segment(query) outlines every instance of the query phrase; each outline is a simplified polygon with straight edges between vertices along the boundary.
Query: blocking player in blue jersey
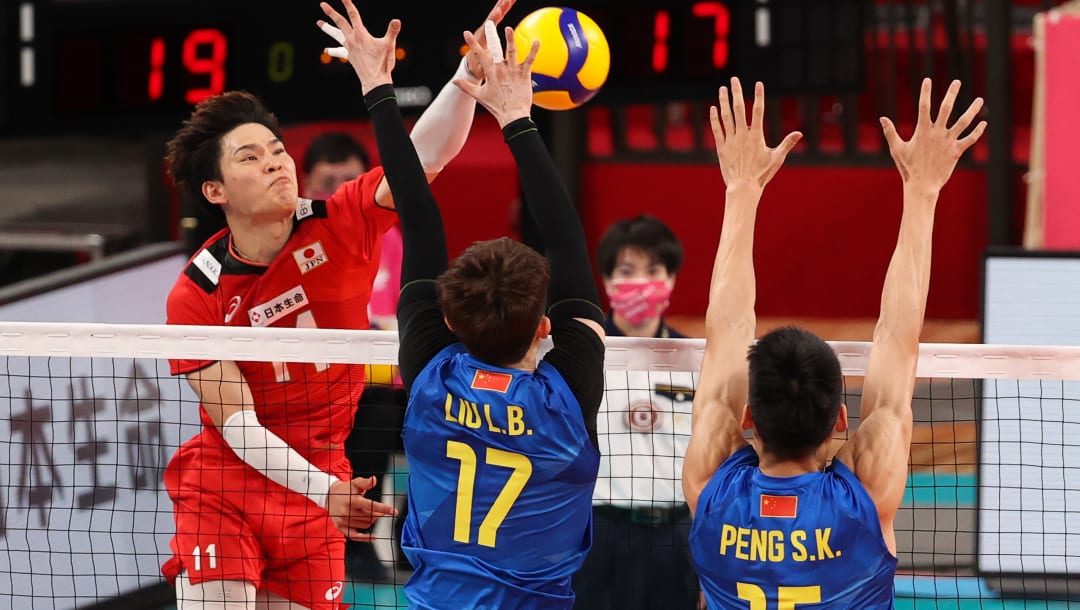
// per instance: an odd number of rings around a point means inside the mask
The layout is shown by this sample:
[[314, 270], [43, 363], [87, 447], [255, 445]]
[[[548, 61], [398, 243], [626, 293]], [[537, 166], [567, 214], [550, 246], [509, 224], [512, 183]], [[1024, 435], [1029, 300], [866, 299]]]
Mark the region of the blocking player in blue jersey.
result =
[[[519, 65], [510, 28], [506, 30], [508, 56], [481, 53], [485, 83], [455, 82], [496, 118], [517, 164], [523, 190], [548, 250], [547, 257], [507, 238], [475, 243], [449, 265], [441, 216], [402, 122], [390, 77], [397, 23], [382, 40], [371, 38], [348, 0], [349, 20], [334, 18], [358, 54], [371, 56], [370, 74], [360, 74], [385, 173], [397, 205], [403, 237], [402, 288], [398, 309], [401, 376], [410, 393], [402, 437], [410, 467], [409, 510], [401, 545], [415, 570], [404, 589], [412, 607], [450, 609], [552, 609], [573, 607], [571, 579], [591, 545], [592, 494], [600, 461], [595, 439], [595, 420], [603, 389], [603, 318], [590, 269], [584, 232], [568, 193], [530, 117], [532, 98], [530, 70], [538, 47]], [[555, 347], [540, 360], [539, 342], [550, 335]], [[478, 42], [466, 32], [466, 43], [475, 50]]]
[[[764, 91], [760, 82], [755, 89], [752, 119], [748, 125], [740, 82], [731, 80], [732, 103], [724, 87], [710, 116], [726, 190], [724, 219], [712, 277], [706, 321], [706, 348], [693, 408], [692, 434], [683, 469], [684, 492], [692, 513], [691, 549], [710, 609], [793, 610], [824, 608], [892, 609], [896, 544], [893, 522], [904, 492], [912, 426], [911, 404], [920, 335], [928, 291], [933, 220], [938, 195], [961, 156], [984, 132], [985, 121], [963, 136], [982, 105], [978, 98], [950, 127], [948, 123], [960, 85], [955, 80], [946, 92], [936, 119], [931, 119], [931, 84], [923, 81], [916, 128], [910, 140], [901, 140], [890, 120], [881, 120], [890, 150], [903, 180], [903, 212], [896, 247], [886, 275], [879, 318], [867, 366], [861, 406], [861, 425], [826, 468], [832, 433], [847, 430], [847, 411], [842, 402], [842, 371], [836, 355], [822, 339], [798, 328], [783, 328], [765, 335], [751, 348], [755, 334], [755, 281], [752, 252], [755, 219], [761, 193], [801, 135], [790, 133], [776, 149], [766, 146], [763, 134]], [[749, 445], [744, 431], [754, 432]]]

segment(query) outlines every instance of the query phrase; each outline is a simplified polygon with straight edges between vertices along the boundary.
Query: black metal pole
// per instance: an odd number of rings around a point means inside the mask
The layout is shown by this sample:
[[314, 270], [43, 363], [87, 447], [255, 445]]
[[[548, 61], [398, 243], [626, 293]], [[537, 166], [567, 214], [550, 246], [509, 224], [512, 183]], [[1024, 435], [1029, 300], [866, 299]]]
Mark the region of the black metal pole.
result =
[[1012, 245], [1016, 243], [1016, 229], [1014, 219], [1014, 206], [1013, 173], [1010, 88], [1011, 64], [1010, 46], [1011, 26], [1010, 3], [1005, 0], [989, 0], [986, 4], [988, 42], [986, 68], [989, 158], [987, 163], [988, 225], [988, 246]]

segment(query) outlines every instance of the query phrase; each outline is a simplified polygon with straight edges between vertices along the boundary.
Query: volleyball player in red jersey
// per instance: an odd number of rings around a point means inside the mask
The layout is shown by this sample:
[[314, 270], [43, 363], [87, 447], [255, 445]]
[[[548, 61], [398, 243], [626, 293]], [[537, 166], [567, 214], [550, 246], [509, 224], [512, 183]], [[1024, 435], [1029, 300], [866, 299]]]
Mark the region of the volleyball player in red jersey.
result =
[[[174, 503], [176, 533], [170, 545], [174, 556], [163, 566], [163, 574], [176, 585], [179, 610], [247, 610], [270, 603], [276, 608], [300, 607], [327, 610], [340, 608], [344, 578], [344, 534], [355, 540], [371, 539], [360, 531], [395, 509], [362, 497], [374, 479], [353, 478], [343, 449], [365, 381], [363, 365], [171, 360], [171, 373], [186, 376], [201, 401], [202, 432], [183, 444], [165, 470], [165, 485]], [[276, 118], [251, 94], [230, 91], [202, 102], [169, 144], [169, 172], [179, 187], [225, 217], [227, 227], [210, 238], [191, 259], [168, 297], [169, 324], [367, 329], [367, 304], [378, 267], [381, 235], [398, 220], [381, 167], [343, 185], [324, 202], [299, 198], [295, 165], [282, 143]], [[430, 181], [464, 145], [475, 110], [475, 101], [449, 82], [421, 117], [411, 133]], [[478, 82], [479, 61], [470, 53], [454, 76]], [[486, 19], [500, 21], [515, 0], [499, 0]], [[365, 46], [393, 55], [392, 36]]]

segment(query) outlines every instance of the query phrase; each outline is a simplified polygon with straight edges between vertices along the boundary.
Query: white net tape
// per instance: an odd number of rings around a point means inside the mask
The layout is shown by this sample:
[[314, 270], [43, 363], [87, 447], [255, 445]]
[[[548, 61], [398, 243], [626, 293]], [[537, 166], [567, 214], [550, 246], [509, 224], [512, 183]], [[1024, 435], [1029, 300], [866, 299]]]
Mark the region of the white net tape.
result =
[[[129, 358], [168, 358], [252, 361], [397, 364], [397, 334], [393, 331], [352, 331], [325, 329], [263, 328], [61, 323], [20, 323], [0, 323], [0, 355]], [[926, 378], [1080, 380], [1080, 347], [921, 343], [916, 376]], [[701, 339], [654, 339], [608, 337], [605, 368], [615, 370], [652, 371], [700, 371], [705, 342]], [[871, 345], [867, 342], [829, 342], [840, 359], [844, 376], [863, 377]]]

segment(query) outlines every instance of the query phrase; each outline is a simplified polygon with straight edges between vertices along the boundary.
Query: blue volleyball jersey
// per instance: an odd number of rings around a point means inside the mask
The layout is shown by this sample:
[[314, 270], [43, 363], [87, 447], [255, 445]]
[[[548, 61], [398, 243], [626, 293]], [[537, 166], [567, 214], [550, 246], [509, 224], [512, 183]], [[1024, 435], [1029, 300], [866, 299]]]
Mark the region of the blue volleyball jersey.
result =
[[554, 366], [542, 361], [534, 373], [487, 365], [469, 355], [459, 342], [435, 355], [414, 381], [403, 428], [404, 446], [410, 469], [408, 494], [409, 510], [402, 536], [402, 548], [415, 570], [404, 589], [413, 607], [447, 609], [572, 608], [571, 576], [579, 568], [592, 543], [592, 496], [600, 456], [589, 440], [579, 402]]
[[775, 610], [782, 607], [806, 610], [817, 608], [875, 610], [894, 608], [894, 579], [897, 562], [885, 543], [875, 505], [861, 483], [847, 466], [837, 459], [824, 471], [789, 477], [771, 477], [760, 472], [756, 451], [748, 445], [735, 453], [720, 466], [700, 495], [690, 536], [692, 553], [710, 610]]

